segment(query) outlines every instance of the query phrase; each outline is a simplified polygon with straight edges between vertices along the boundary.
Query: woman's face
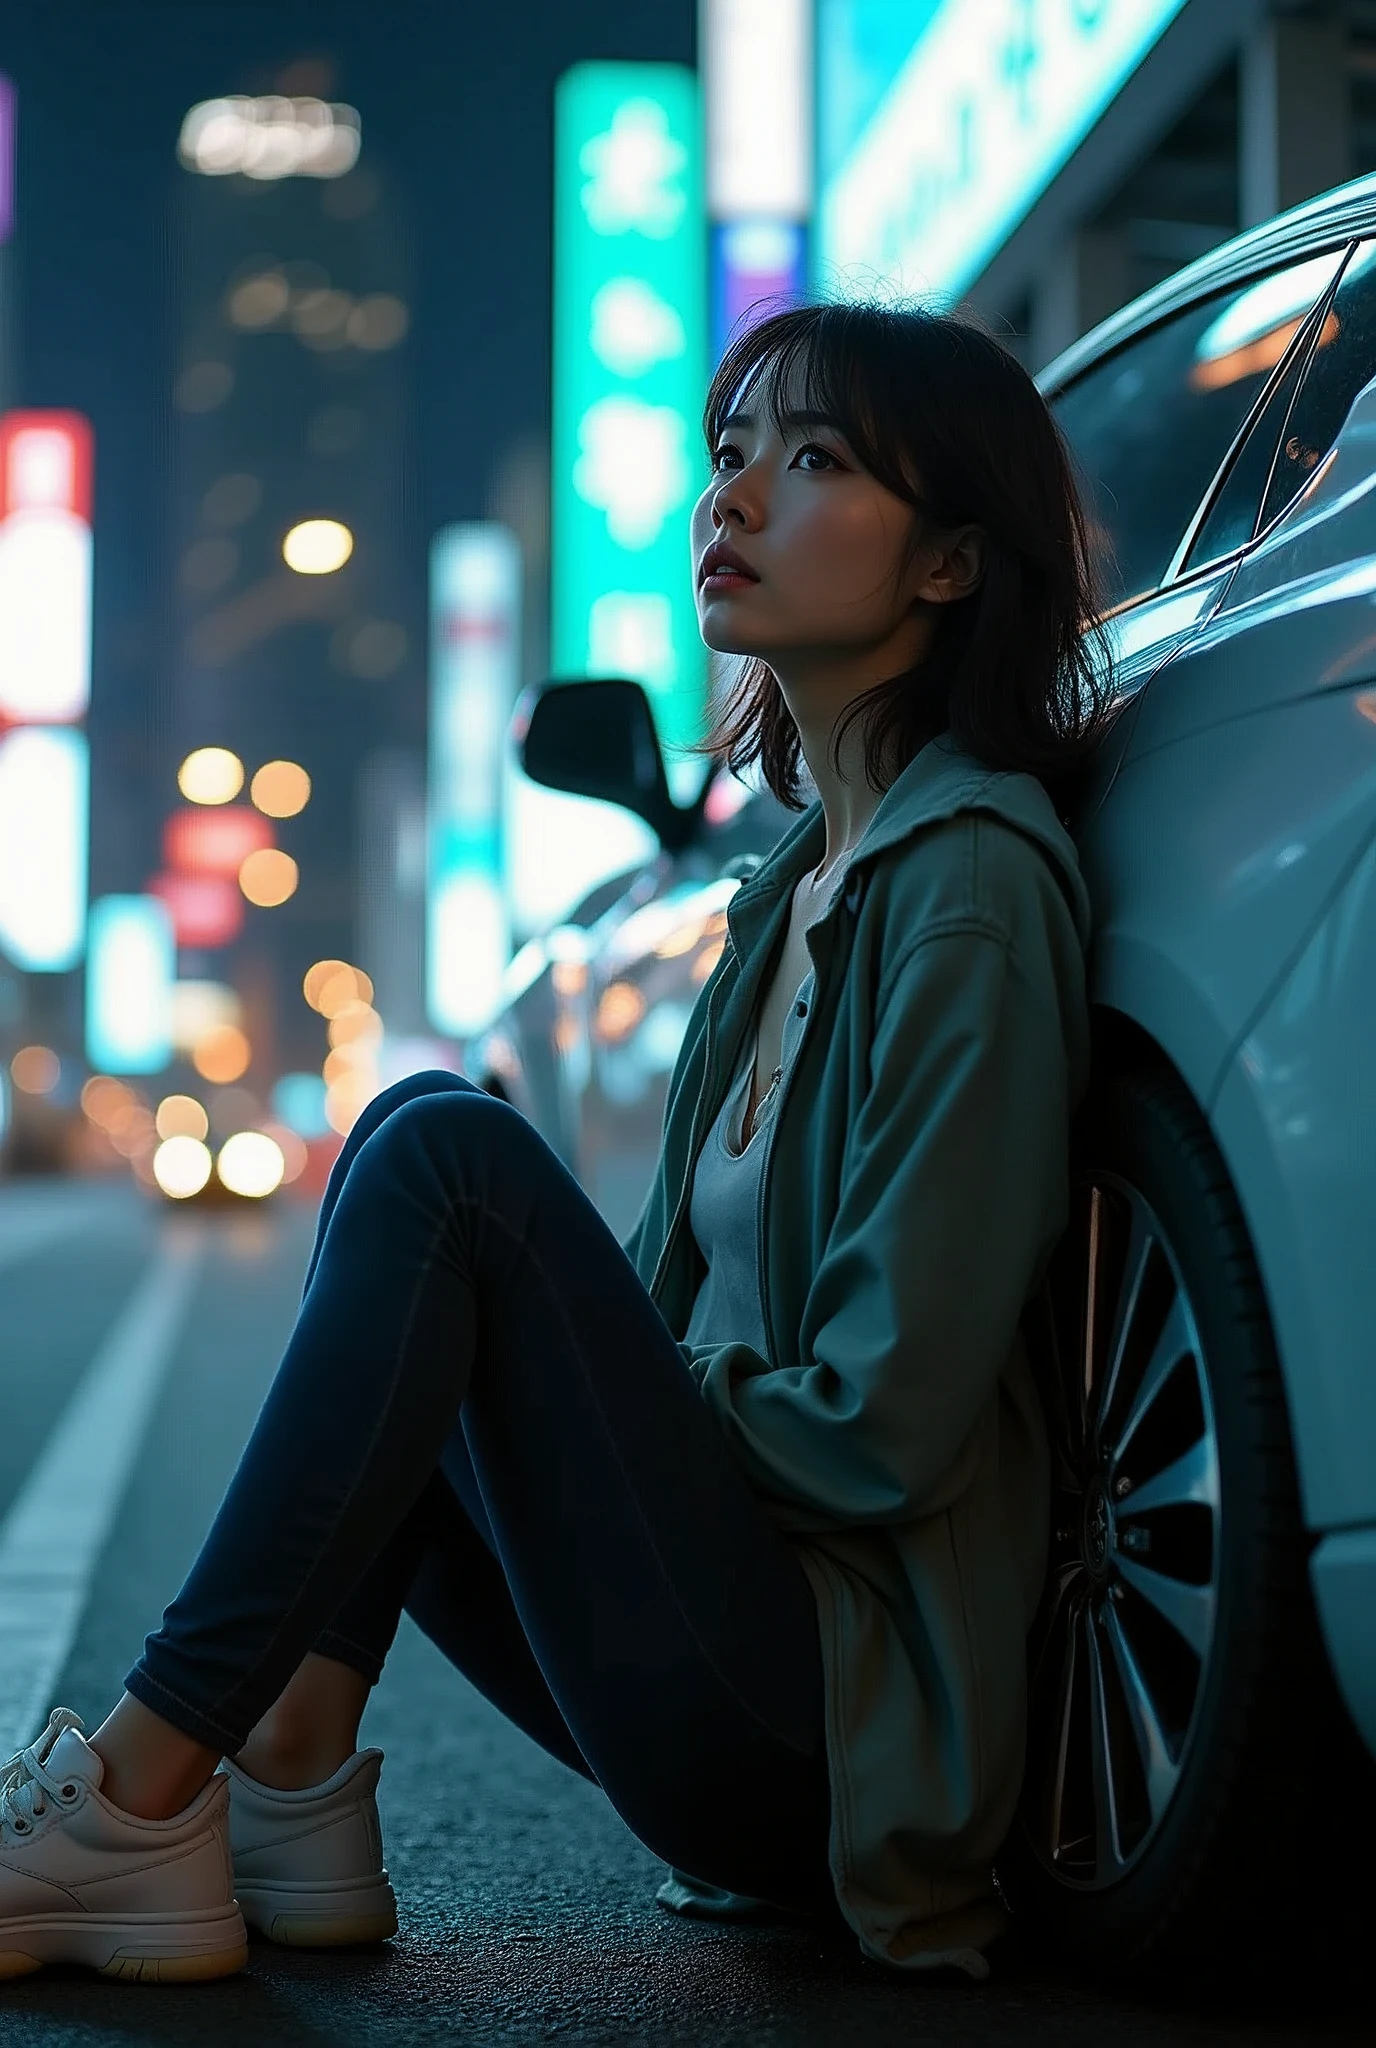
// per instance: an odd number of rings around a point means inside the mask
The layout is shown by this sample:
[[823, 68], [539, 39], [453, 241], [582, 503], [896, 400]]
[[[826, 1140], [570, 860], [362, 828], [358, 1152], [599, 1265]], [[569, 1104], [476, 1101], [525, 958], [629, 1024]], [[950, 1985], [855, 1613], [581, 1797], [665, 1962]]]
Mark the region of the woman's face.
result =
[[915, 511], [863, 469], [837, 428], [784, 393], [777, 427], [762, 389], [741, 397], [722, 422], [713, 456], [713, 475], [692, 513], [692, 550], [699, 623], [703, 639], [714, 651], [755, 656], [787, 671], [790, 656], [891, 654], [895, 671], [918, 657], [926, 627], [919, 605], [931, 556], [908, 561]]

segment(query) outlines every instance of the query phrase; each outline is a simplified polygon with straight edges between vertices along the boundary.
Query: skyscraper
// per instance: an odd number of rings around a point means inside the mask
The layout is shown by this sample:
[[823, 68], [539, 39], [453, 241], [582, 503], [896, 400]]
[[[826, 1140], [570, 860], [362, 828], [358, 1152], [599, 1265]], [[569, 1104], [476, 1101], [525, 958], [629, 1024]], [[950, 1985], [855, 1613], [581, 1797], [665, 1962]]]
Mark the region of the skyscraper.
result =
[[[270, 759], [299, 761], [312, 778], [310, 805], [277, 827], [279, 841], [300, 865], [298, 890], [275, 909], [249, 909], [242, 934], [214, 954], [185, 957], [183, 972], [235, 981], [251, 991], [279, 1068], [318, 1064], [318, 1022], [297, 996], [304, 968], [321, 955], [357, 958], [360, 776], [365, 759], [379, 746], [421, 749], [424, 717], [423, 581], [418, 544], [408, 530], [408, 383], [405, 342], [412, 309], [405, 205], [384, 168], [371, 160], [354, 110], [324, 97], [331, 87], [318, 68], [296, 67], [275, 96], [211, 101], [191, 110], [182, 129], [176, 220], [174, 418], [170, 515], [174, 733], [183, 753], [208, 744], [231, 748], [252, 772]], [[310, 521], [336, 522], [334, 555], [310, 551], [319, 528], [284, 549], [287, 536]]]

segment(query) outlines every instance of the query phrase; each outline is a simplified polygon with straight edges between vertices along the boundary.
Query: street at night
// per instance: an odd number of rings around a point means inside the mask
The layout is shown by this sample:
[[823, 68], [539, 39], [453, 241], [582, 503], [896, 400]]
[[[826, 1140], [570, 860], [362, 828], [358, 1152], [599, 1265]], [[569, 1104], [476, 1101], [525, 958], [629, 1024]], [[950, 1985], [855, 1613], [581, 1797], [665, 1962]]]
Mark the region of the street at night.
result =
[[[1106, 1992], [1073, 1971], [1013, 1952], [986, 1983], [900, 1983], [858, 1957], [852, 1939], [787, 1927], [726, 1928], [674, 1919], [653, 1903], [662, 1868], [627, 1832], [603, 1797], [507, 1724], [407, 1622], [364, 1723], [363, 1737], [387, 1752], [380, 1793], [387, 1857], [402, 1909], [398, 1939], [366, 1953], [305, 1955], [254, 1943], [246, 1975], [221, 1987], [113, 1987], [77, 1971], [55, 1972], [5, 1989], [4, 2040], [18, 2048], [113, 2048], [114, 2044], [269, 2043], [314, 2048], [397, 2048], [425, 2042], [572, 2042], [885, 2048], [913, 2041], [1089, 2048], [1109, 2035], [1129, 2048], [1175, 2043], [1363, 2044], [1371, 2038], [1359, 1947], [1334, 1946], [1310, 1982], [1159, 1986], [1156, 1996]], [[8, 1340], [22, 1360], [0, 1441], [0, 1561], [15, 1495], [57, 1435], [120, 1312], [160, 1262], [191, 1260], [196, 1276], [164, 1355], [152, 1362], [159, 1386], [106, 1542], [93, 1565], [76, 1641], [52, 1690], [93, 1724], [106, 1712], [125, 1671], [193, 1556], [257, 1409], [290, 1325], [310, 1244], [310, 1214], [296, 1206], [220, 1219], [165, 1214], [130, 1192], [109, 1189], [82, 1203], [46, 1185], [0, 1193], [0, 1251]], [[70, 1275], [79, 1254], [84, 1282], [74, 1297]]]
[[784, 2048], [1376, 2043], [1376, 1261], [1376, 0], [524, 0], [495, 11], [412, 0], [50, 0], [0, 11], [0, 2043], [5, 2048], [388, 2048], [427, 2041]]

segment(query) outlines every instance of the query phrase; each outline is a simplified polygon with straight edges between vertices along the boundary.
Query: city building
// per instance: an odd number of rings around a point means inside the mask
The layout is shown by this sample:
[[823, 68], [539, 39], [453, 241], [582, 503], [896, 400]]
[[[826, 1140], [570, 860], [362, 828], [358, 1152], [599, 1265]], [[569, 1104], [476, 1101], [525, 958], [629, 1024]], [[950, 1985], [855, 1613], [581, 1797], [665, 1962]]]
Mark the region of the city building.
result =
[[[320, 1064], [319, 1021], [299, 998], [303, 972], [318, 957], [357, 959], [363, 931], [375, 939], [389, 880], [379, 869], [404, 843], [408, 760], [420, 776], [424, 745], [424, 544], [407, 491], [409, 419], [405, 342], [412, 311], [406, 211], [394, 185], [362, 141], [358, 113], [325, 97], [331, 86], [318, 67], [298, 67], [270, 97], [233, 96], [190, 109], [181, 133], [172, 286], [175, 336], [168, 522], [173, 619], [169, 749], [172, 764], [201, 746], [231, 749], [249, 774], [274, 759], [300, 763], [311, 779], [310, 802], [274, 830], [300, 871], [294, 894], [270, 908], [248, 908], [240, 930], [216, 947], [183, 943], [180, 973], [234, 984], [247, 1006], [256, 1080]], [[419, 925], [414, 933], [390, 931], [378, 1001], [388, 1025], [414, 1030], [420, 1005]], [[394, 899], [398, 923], [422, 911], [404, 887]], [[167, 810], [179, 801], [169, 775]]]
[[1376, 7], [1367, 0], [1289, 6], [1270, 0], [1089, 0], [1055, 7], [993, 0], [818, 0], [818, 216], [813, 279], [824, 288], [896, 290], [961, 298], [1015, 337], [1032, 367], [1040, 367], [1112, 311], [1218, 242], [1376, 164]]

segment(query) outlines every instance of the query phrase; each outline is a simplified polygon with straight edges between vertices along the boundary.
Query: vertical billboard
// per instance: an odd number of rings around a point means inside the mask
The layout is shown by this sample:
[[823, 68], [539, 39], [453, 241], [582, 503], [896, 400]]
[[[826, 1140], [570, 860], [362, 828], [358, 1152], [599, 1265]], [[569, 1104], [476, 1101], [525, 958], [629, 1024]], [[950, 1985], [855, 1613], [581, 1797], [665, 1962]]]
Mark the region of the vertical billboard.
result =
[[17, 727], [0, 733], [0, 951], [25, 972], [63, 972], [79, 964], [85, 936], [89, 775], [86, 735], [68, 728]]
[[707, 209], [710, 222], [710, 313], [712, 360], [718, 361], [732, 333], [753, 313], [802, 298], [807, 279], [806, 223], [812, 206], [812, 0], [700, 0], [700, 35], [705, 103]]
[[[816, 267], [824, 284], [958, 297], [974, 282], [1183, 6], [1186, 0], [1073, 0], [1056, 5], [1009, 4], [1009, 0], [936, 0], [906, 9], [906, 23], [882, 0], [822, 0], [823, 48], [839, 44], [846, 19], [873, 15], [909, 48], [856, 133], [855, 115], [873, 99], [873, 81], [862, 66], [822, 61], [820, 121], [822, 171]], [[850, 20], [849, 44], [864, 48]]]
[[118, 1074], [154, 1074], [169, 1065], [173, 1055], [173, 989], [175, 980], [176, 946], [171, 915], [163, 901], [149, 895], [115, 895], [96, 900], [90, 911], [86, 981], [86, 1054], [94, 1071]]
[[18, 411], [0, 416], [0, 718], [13, 722], [72, 722], [84, 717], [90, 695], [92, 543], [91, 514], [91, 435], [89, 423], [77, 413]]
[[430, 675], [427, 809], [426, 938], [426, 1007], [433, 1028], [447, 1036], [464, 1037], [483, 1029], [498, 1007], [502, 974], [510, 953], [510, 931], [504, 885], [502, 794], [506, 737], [519, 680], [518, 628], [522, 597], [521, 555], [515, 534], [493, 522], [466, 522], [447, 527], [434, 536], [430, 557]]
[[[552, 654], [558, 675], [623, 675], [644, 684], [665, 746], [701, 738], [706, 704], [706, 659], [698, 633], [689, 554], [689, 517], [705, 475], [699, 427], [706, 377], [704, 216], [698, 94], [695, 76], [683, 66], [585, 62], [564, 74], [556, 89], [552, 533]], [[701, 782], [702, 760], [669, 760], [671, 786], [679, 793]]]

